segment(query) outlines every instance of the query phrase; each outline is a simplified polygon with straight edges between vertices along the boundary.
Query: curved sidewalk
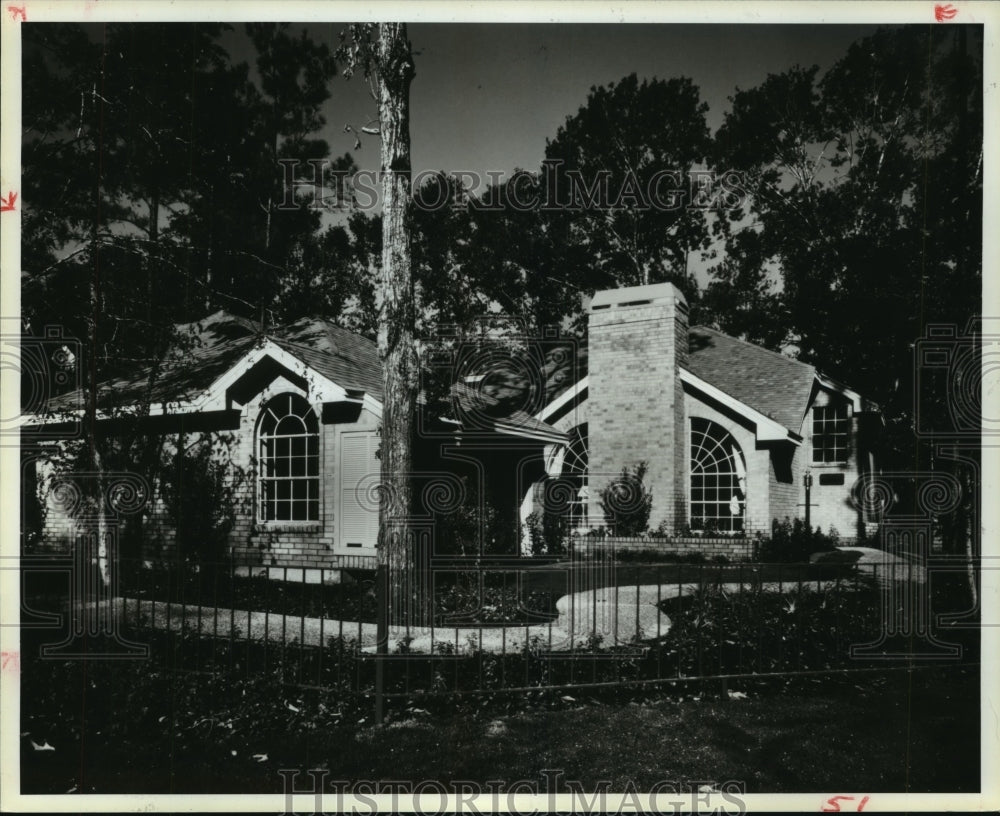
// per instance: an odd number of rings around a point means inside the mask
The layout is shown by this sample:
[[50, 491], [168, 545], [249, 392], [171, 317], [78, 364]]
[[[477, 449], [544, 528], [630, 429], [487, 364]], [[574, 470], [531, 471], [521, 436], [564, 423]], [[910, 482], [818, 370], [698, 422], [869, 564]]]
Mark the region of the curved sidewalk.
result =
[[[597, 588], [560, 597], [556, 605], [559, 616], [554, 622], [529, 625], [389, 628], [388, 639], [390, 653], [408, 642], [408, 651], [422, 653], [442, 652], [461, 654], [479, 650], [489, 652], [515, 652], [527, 647], [543, 651], [568, 651], [574, 647], [627, 645], [660, 639], [670, 631], [670, 619], [658, 609], [659, 602], [689, 593], [699, 586], [695, 582]], [[189, 631], [203, 636], [318, 646], [338, 637], [358, 643], [364, 651], [375, 651], [377, 640], [376, 623], [313, 618], [252, 611], [170, 604], [160, 601], [120, 598], [114, 602], [114, 615], [123, 623], [164, 631]], [[798, 583], [762, 583], [763, 592], [788, 592], [798, 588]], [[746, 583], [714, 585], [734, 594], [748, 589]], [[832, 588], [836, 581], [802, 584], [809, 591]]]

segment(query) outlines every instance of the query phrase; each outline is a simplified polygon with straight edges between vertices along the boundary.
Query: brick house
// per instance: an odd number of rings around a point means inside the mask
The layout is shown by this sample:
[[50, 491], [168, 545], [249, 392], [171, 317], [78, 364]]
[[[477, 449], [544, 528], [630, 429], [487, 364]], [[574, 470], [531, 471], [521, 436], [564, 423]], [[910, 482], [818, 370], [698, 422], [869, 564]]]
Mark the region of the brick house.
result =
[[[684, 532], [743, 534], [768, 533], [773, 519], [804, 517], [806, 472], [811, 476], [811, 525], [853, 537], [860, 519], [849, 493], [860, 474], [875, 467], [874, 446], [881, 420], [876, 408], [851, 389], [826, 377], [810, 365], [704, 327], [689, 327], [686, 299], [672, 284], [665, 283], [597, 292], [589, 307], [587, 374], [555, 393], [536, 417], [568, 435], [568, 444], [555, 456], [561, 460], [552, 470], [570, 481], [574, 492], [570, 526], [579, 531], [604, 525], [597, 492], [626, 468], [647, 463], [646, 485], [653, 491], [650, 526], [674, 535]], [[540, 506], [539, 485], [522, 503], [522, 519]]]
[[[231, 467], [235, 520], [228, 534], [228, 556], [241, 563], [326, 570], [324, 578], [335, 576], [338, 568], [374, 568], [378, 529], [379, 435], [383, 391], [381, 369], [374, 342], [322, 320], [306, 319], [262, 333], [254, 322], [219, 312], [202, 321], [178, 327], [180, 341], [154, 378], [148, 370], [132, 378], [102, 383], [98, 388], [99, 434], [140, 432], [162, 439], [169, 456], [181, 441], [211, 445], [214, 459]], [[563, 446], [564, 434], [521, 411], [498, 411], [495, 399], [457, 382], [441, 412], [421, 411], [415, 454], [419, 472], [414, 476], [418, 505], [414, 526], [432, 531], [443, 515], [459, 511], [465, 498], [503, 506], [493, 474], [520, 473], [527, 484], [542, 478], [545, 445]], [[49, 402], [43, 415], [34, 417], [33, 447], [25, 446], [24, 491], [40, 498], [40, 548], [65, 551], [73, 540], [75, 523], [52, 488], [60, 442], [81, 414], [82, 394], [74, 391]], [[176, 521], [158, 485], [153, 483], [142, 513], [145, 539], [143, 558], [165, 554], [175, 546]], [[516, 502], [507, 501], [512, 545], [516, 550]]]
[[[446, 409], [435, 413], [422, 406], [416, 446], [418, 519], [433, 541], [442, 515], [461, 512], [463, 495], [492, 506], [510, 537], [509, 553], [526, 548], [530, 515], [542, 509], [552, 485], [571, 488], [564, 510], [574, 534], [605, 526], [597, 492], [626, 468], [647, 463], [646, 484], [653, 492], [650, 526], [674, 535], [690, 531], [740, 536], [770, 530], [772, 520], [803, 516], [805, 473], [812, 473], [812, 524], [852, 536], [859, 521], [849, 493], [859, 474], [874, 467], [873, 446], [880, 415], [856, 393], [822, 375], [811, 366], [703, 327], [689, 327], [685, 299], [670, 283], [597, 292], [590, 305], [586, 365], [564, 367], [562, 381], [540, 363], [532, 398], [502, 401], [488, 374], [448, 369], [453, 384]], [[99, 386], [102, 434], [132, 427], [163, 438], [166, 447], [197, 438], [217, 446], [216, 455], [244, 475], [234, 491], [235, 521], [228, 535], [228, 555], [245, 562], [328, 570], [374, 567], [378, 526], [379, 434], [383, 380], [374, 342], [322, 320], [307, 319], [263, 333], [255, 323], [220, 312], [179, 329], [184, 342], [153, 377], [150, 372]], [[44, 504], [43, 547], [66, 547], [74, 521], [52, 500], [49, 458], [41, 444], [23, 472]], [[142, 515], [148, 536], [162, 550], [172, 547], [176, 520], [154, 484]], [[57, 435], [81, 403], [79, 393], [58, 397], [36, 421]]]

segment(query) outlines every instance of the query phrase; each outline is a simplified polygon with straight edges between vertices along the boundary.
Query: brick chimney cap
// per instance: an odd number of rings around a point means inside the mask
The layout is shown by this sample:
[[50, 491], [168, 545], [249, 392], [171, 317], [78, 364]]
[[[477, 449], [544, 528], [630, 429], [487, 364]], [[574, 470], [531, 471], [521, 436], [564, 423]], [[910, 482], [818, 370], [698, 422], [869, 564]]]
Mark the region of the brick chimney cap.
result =
[[682, 303], [686, 307], [686, 300], [678, 288], [669, 282], [640, 286], [603, 290], [596, 293], [590, 304], [590, 311], [612, 307], [623, 308], [666, 302]]

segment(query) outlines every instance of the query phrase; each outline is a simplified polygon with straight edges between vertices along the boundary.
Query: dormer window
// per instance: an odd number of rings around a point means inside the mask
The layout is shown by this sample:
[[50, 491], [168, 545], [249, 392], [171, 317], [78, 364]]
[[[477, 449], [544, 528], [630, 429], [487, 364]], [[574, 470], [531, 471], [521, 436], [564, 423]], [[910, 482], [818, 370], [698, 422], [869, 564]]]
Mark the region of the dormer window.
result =
[[812, 439], [813, 455], [812, 460], [814, 464], [835, 463], [847, 463], [849, 455], [849, 441], [850, 421], [849, 406], [844, 403], [834, 405], [818, 406], [813, 409], [813, 420]]

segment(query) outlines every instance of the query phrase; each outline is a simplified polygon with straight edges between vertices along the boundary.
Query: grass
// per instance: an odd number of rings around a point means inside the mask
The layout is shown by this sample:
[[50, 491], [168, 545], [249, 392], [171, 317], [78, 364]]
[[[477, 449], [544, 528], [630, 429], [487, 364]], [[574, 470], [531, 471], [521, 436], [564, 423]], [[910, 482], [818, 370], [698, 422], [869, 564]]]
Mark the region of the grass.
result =
[[[273, 683], [143, 671], [143, 667], [43, 663], [27, 668], [22, 695], [22, 790], [27, 793], [282, 793], [281, 769], [327, 768], [331, 779], [474, 781], [528, 779], [544, 785], [543, 769], [558, 769], [589, 792], [606, 780], [617, 790], [631, 782], [641, 791], [663, 780], [738, 780], [748, 792], [863, 791], [977, 791], [980, 712], [977, 669], [958, 666], [831, 679], [742, 685], [746, 699], [719, 695], [717, 684], [688, 684], [669, 689], [589, 695], [581, 692], [460, 698], [458, 703], [398, 705], [385, 725], [373, 726], [369, 704], [348, 706], [328, 692], [289, 689]], [[35, 751], [30, 743], [54, 745], [55, 751]]]

